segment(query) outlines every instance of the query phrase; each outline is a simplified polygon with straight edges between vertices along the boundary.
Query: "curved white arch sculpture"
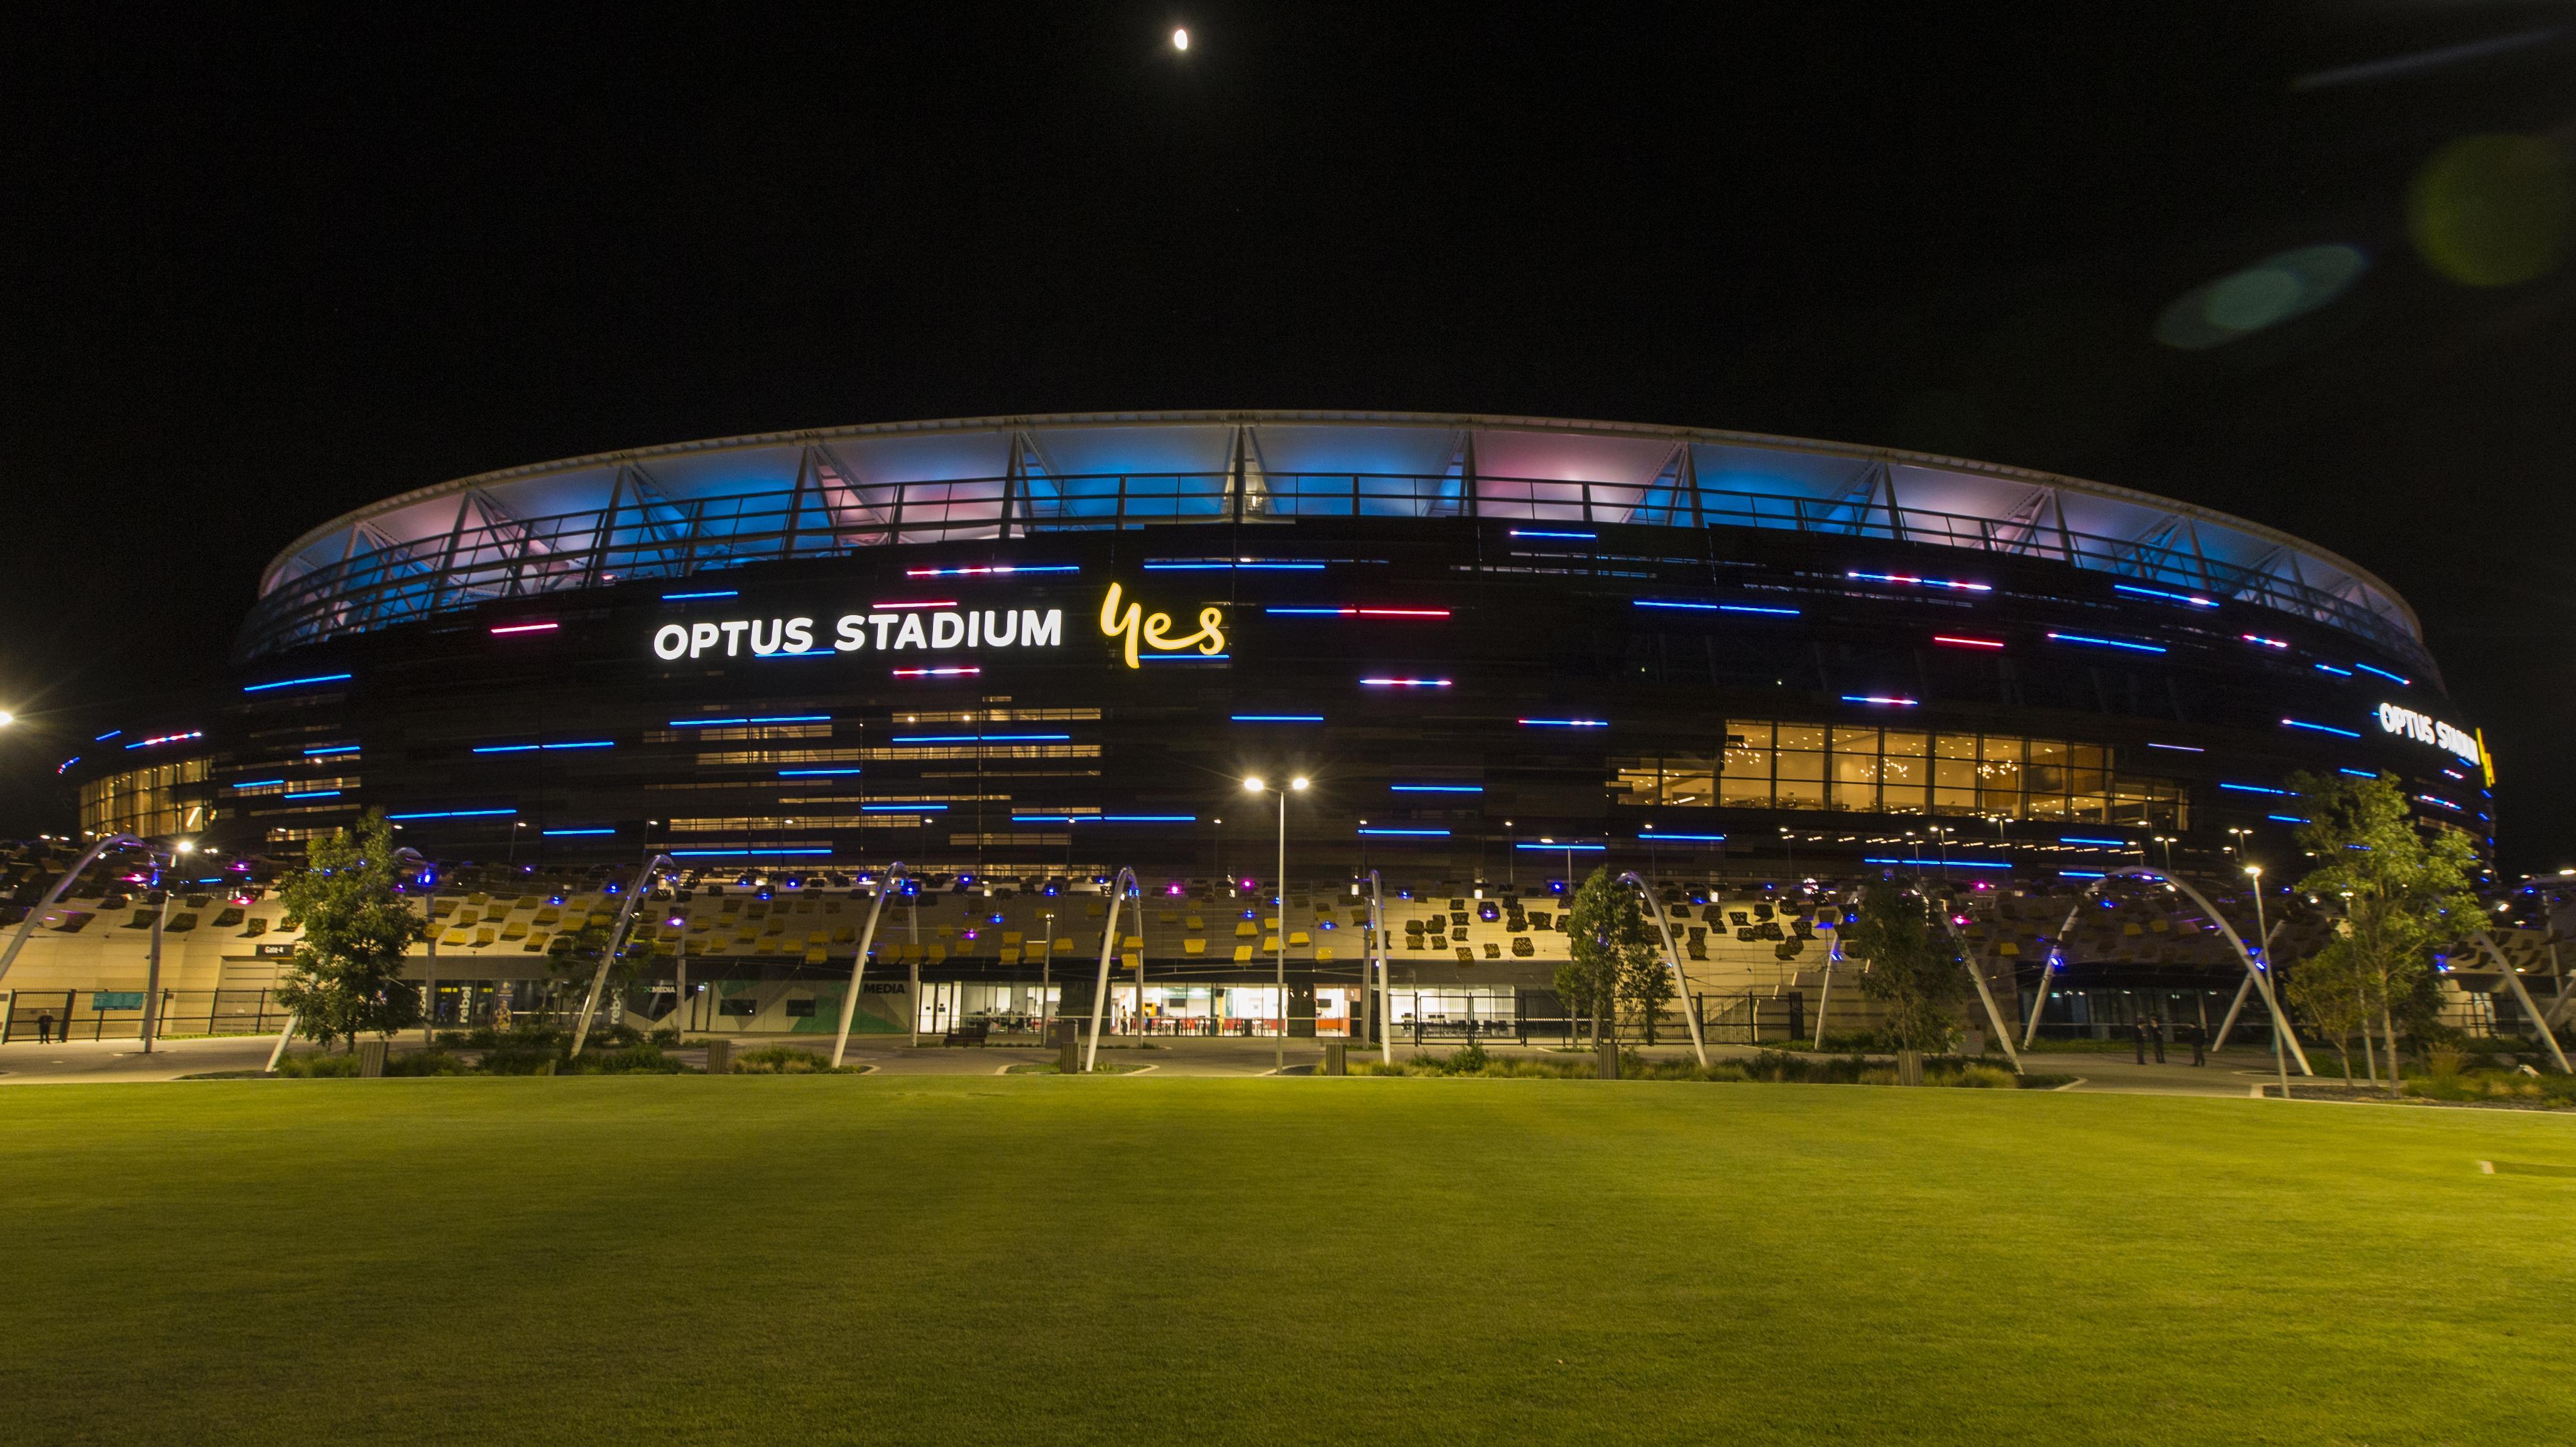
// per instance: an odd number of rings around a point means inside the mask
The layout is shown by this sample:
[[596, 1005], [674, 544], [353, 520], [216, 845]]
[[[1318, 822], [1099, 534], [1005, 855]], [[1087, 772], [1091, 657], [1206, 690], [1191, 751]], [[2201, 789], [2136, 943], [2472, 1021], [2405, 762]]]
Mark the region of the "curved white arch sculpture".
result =
[[1697, 1011], [1667, 917], [1650, 884], [1633, 870], [1618, 875], [1619, 882], [1630, 885], [1644, 901], [1661, 939], [1666, 962], [1673, 973], [1697, 1061], [1704, 1068], [1709, 1064]]
[[[1105, 1006], [1110, 966], [1118, 936], [1120, 913], [1129, 893], [1138, 886], [1132, 869], [1122, 867], [1113, 881], [1099, 964], [1087, 1046], [1083, 1060], [1083, 1073], [1091, 1073], [1094, 1068]], [[1141, 1013], [1143, 1002], [1140, 995], [1138, 1006]], [[1285, 1004], [1282, 1000], [1283, 1030]]]
[[[1994, 1034], [1995, 1041], [2002, 1047], [2016, 1074], [2024, 1073], [2024, 1066], [2009, 1029], [2001, 1020], [1999, 1008], [1981, 970], [1968, 958], [1969, 953], [1941, 902], [1917, 884], [1907, 884], [1902, 889], [1921, 899], [1930, 907], [1934, 923], [1958, 950], [1961, 962], [1971, 979]], [[1838, 928], [1836, 940], [1828, 953], [1825, 982], [1819, 998], [1816, 1044], [1820, 1049], [1824, 1028], [1824, 1006], [1830, 990], [1832, 966], [1841, 960], [1841, 932]], [[1856, 906], [1846, 905], [1844, 925], [1858, 916]]]
[[[1369, 944], [1364, 963], [1363, 999], [1373, 999], [1375, 1004], [1375, 1025], [1381, 1041], [1383, 1063], [1392, 1065], [1392, 1029], [1390, 961], [1387, 954], [1381, 881], [1378, 871], [1371, 869], [1366, 874], [1369, 890]], [[1375, 995], [1368, 995], [1373, 979]]]
[[0, 957], [0, 978], [4, 978], [43, 915], [59, 902], [64, 892], [79, 875], [111, 848], [121, 846], [152, 848], [148, 840], [128, 834], [116, 833], [103, 838], [86, 852], [60, 877], [20, 923]]
[[2568, 1059], [2556, 1041], [2553, 1031], [2521, 982], [2517, 971], [2493, 940], [2490, 933], [2482, 930], [2473, 937], [2478, 945], [2493, 959], [2520, 1006], [2562, 1074], [2571, 1073]]
[[[2103, 878], [2087, 886], [2062, 922], [2053, 939], [2062, 941], [2086, 902], [2092, 899], [2110, 878], [2132, 877], [2156, 881], [2185, 895], [2204, 912], [2238, 954], [2248, 974], [2247, 984], [2261, 994], [2277, 1037], [2286, 1045], [2289, 1055], [2296, 1060], [2303, 1076], [2314, 1078], [2315, 1072], [2287, 1023], [2272, 988], [2268, 969], [2256, 962], [2239, 935], [2211, 901], [2195, 887], [2168, 872], [2141, 864], [2109, 868]], [[2030, 1031], [2032, 1039], [2045, 1006], [2048, 980], [2056, 969], [2060, 949], [2053, 942], [2050, 958], [2044, 967], [2039, 998], [2031, 1014]], [[2228, 1023], [2232, 1026], [2235, 1011], [2231, 1010]]]
[[[865, 967], [881, 917], [882, 908], [897, 879], [910, 882], [908, 868], [901, 861], [891, 863], [878, 889], [860, 940], [849, 987], [842, 1001], [831, 1065], [836, 1068], [842, 1065], [848, 1036], [852, 1025], [857, 1001], [860, 997]], [[918, 1010], [917, 1004], [907, 1007]]]
[[678, 866], [668, 855], [657, 853], [648, 860], [639, 872], [619, 915], [602, 955], [577, 1022], [570, 1054], [576, 1060], [582, 1052], [610, 968], [629, 936], [638, 906], [649, 892], [656, 866], [668, 866], [676, 873]]

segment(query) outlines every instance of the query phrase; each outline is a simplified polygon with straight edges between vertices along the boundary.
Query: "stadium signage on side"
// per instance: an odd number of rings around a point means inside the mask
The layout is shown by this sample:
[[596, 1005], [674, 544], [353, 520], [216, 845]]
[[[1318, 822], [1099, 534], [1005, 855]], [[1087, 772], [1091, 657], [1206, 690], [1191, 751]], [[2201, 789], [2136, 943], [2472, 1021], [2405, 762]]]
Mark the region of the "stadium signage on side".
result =
[[2443, 749], [2471, 765], [2484, 766], [2483, 751], [2475, 736], [2421, 712], [2393, 703], [2383, 702], [2377, 706], [2377, 718], [2383, 731]]
[[[652, 637], [653, 652], [663, 661], [751, 655], [759, 657], [906, 650], [946, 652], [1061, 647], [1065, 639], [1063, 609], [971, 609], [940, 603], [879, 605], [877, 610], [839, 615], [825, 640], [815, 616], [716, 619], [661, 624]], [[1107, 589], [1099, 615], [1100, 633], [1118, 647], [1127, 667], [1136, 668], [1147, 658], [1223, 658], [1226, 645], [1224, 609], [1211, 603], [1198, 609], [1196, 632], [1175, 635], [1170, 613], [1147, 612], [1114, 581]]]
[[792, 655], [833, 652], [924, 650], [949, 651], [1061, 646], [1063, 639], [1062, 609], [946, 609], [848, 613], [837, 618], [829, 646], [817, 646], [815, 617], [722, 620], [662, 625], [652, 638], [655, 656], [667, 661], [697, 658], [712, 653], [727, 657]]

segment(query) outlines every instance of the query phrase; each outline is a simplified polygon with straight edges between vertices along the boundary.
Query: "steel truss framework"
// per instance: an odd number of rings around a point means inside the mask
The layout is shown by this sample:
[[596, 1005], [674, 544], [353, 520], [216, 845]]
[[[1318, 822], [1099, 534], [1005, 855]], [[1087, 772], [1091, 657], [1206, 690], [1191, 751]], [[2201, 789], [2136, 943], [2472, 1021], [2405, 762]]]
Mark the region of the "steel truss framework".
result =
[[2395, 591], [2353, 563], [2267, 527], [2148, 494], [2032, 471], [1915, 454], [1743, 434], [1530, 419], [1350, 413], [1174, 413], [988, 419], [765, 435], [638, 450], [491, 473], [401, 495], [313, 530], [271, 562], [236, 650], [245, 658], [489, 603], [644, 579], [684, 579], [768, 560], [834, 557], [888, 545], [1027, 538], [1052, 532], [1315, 518], [1480, 518], [1541, 523], [1773, 529], [1911, 543], [2052, 561], [2210, 600], [2241, 599], [2345, 630], [2430, 673], [2417, 618]]

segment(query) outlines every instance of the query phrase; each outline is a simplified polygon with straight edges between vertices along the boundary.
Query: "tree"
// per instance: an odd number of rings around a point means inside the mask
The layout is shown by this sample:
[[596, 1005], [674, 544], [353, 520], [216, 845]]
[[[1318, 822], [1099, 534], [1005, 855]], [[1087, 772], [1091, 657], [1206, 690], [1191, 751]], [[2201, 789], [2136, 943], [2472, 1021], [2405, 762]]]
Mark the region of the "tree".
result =
[[387, 1034], [420, 1023], [422, 1003], [419, 985], [402, 978], [408, 947], [427, 935], [428, 925], [397, 888], [398, 870], [389, 826], [381, 812], [371, 811], [360, 820], [355, 837], [343, 829], [309, 844], [306, 867], [287, 879], [278, 892], [287, 912], [301, 922], [303, 932], [290, 957], [287, 979], [278, 989], [279, 1002], [294, 1014], [296, 1033], [323, 1043], [344, 1038], [353, 1050], [360, 1032]]
[[1670, 964], [1663, 953], [1661, 935], [1639, 909], [1640, 920], [1645, 926], [1645, 949], [1624, 955], [1616, 981], [1619, 1000], [1639, 1012], [1644, 1022], [1645, 1044], [1654, 1045], [1658, 1017], [1675, 999], [1677, 992]]
[[[548, 946], [546, 960], [558, 993], [577, 1002], [587, 999], [591, 980], [597, 974], [601, 957], [608, 946], [612, 925], [593, 922], [594, 917], [585, 915], [578, 926], [558, 932]], [[608, 1008], [606, 1002], [622, 1000], [638, 976], [644, 951], [630, 941], [611, 965], [602, 988], [603, 1013], [613, 1020], [623, 1016]], [[615, 1036], [616, 1027], [604, 1032]]]
[[2312, 1027], [2329, 1036], [2337, 1046], [2346, 1082], [2350, 1080], [2348, 1043], [2357, 1031], [2362, 1034], [2369, 1077], [2376, 1084], [2375, 1060], [2370, 1059], [2368, 1025], [2376, 1013], [2372, 980], [2348, 952], [2319, 952], [2284, 972], [2281, 990], [2288, 1003], [2296, 1007]]
[[2292, 774], [2287, 784], [2300, 798], [2311, 821], [2292, 831], [2297, 844], [2320, 862], [2295, 888], [2341, 910], [2333, 936], [2301, 968], [2322, 964], [2328, 973], [2349, 971], [2365, 989], [2391, 1063], [2389, 1088], [2397, 1088], [2399, 1025], [2419, 1031], [2438, 1010], [2439, 988], [2432, 960], [2488, 926], [2471, 886], [2479, 862], [2466, 836], [2456, 830], [2413, 823], [2403, 794], [2392, 777], [2365, 778]]
[[1555, 981], [1560, 997], [1577, 1018], [1591, 1017], [1596, 1041], [1603, 1038], [1604, 1018], [1617, 1007], [1625, 980], [1635, 971], [1634, 961], [1655, 959], [1655, 938], [1634, 890], [1603, 867], [1596, 869], [1578, 888], [1563, 919], [1571, 960], [1555, 970]]
[[1885, 1006], [1884, 1027], [1899, 1051], [1920, 1051], [1946, 1045], [1958, 1010], [1971, 985], [1962, 956], [1933, 925], [1930, 900], [1890, 881], [1866, 886], [1860, 895], [1856, 922], [1846, 925], [1839, 936], [1842, 953], [1866, 962], [1859, 983], [1863, 995]]

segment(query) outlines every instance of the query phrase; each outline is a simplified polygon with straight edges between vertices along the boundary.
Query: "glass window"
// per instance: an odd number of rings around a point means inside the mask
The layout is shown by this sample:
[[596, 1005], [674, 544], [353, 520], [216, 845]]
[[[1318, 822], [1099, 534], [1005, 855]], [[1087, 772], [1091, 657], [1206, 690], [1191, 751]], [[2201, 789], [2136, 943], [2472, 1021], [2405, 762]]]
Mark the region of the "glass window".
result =
[[1978, 738], [1974, 735], [1943, 734], [1936, 739], [1933, 753], [1940, 758], [1972, 760], [1977, 758]]
[[1609, 783], [1614, 803], [1649, 807], [1659, 802], [1660, 771], [1653, 759], [1611, 760], [1616, 771]]
[[1662, 775], [1663, 802], [1668, 806], [1701, 808], [1712, 807], [1716, 804], [1716, 774], [1713, 761], [1703, 756], [1684, 755], [1666, 758]]
[[1823, 728], [1783, 725], [1776, 730], [1780, 745], [1775, 754], [1775, 806], [1782, 808], [1822, 808], [1825, 803], [1825, 755], [1822, 750], [1826, 735]]
[[[1838, 810], [1875, 811], [1879, 808], [1878, 791], [1879, 758], [1873, 753], [1843, 752], [1838, 748], [1832, 757], [1832, 776], [1831, 807]], [[1841, 731], [1837, 730], [1837, 741], [1839, 745]]]

